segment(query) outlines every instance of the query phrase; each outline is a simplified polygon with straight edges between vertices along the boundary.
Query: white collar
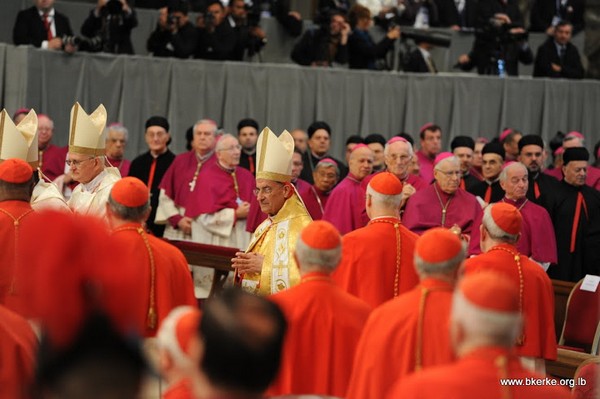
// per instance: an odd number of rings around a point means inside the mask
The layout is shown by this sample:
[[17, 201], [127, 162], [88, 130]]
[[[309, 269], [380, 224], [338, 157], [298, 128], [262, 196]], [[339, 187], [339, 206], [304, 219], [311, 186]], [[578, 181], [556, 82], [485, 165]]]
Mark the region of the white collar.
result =
[[106, 170], [103, 170], [102, 172], [97, 175], [94, 179], [87, 183], [82, 183], [84, 190], [90, 192], [94, 192], [100, 185], [107, 174]]

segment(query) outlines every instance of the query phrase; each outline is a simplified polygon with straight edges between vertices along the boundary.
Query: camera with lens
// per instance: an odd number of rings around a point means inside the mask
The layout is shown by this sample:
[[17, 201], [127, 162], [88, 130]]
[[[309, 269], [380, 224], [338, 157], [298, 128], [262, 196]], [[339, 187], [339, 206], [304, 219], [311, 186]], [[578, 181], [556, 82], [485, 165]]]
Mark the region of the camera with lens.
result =
[[61, 38], [63, 47], [69, 45], [77, 47], [81, 42], [82, 41], [80, 37], [76, 36], [63, 35]]
[[213, 13], [209, 11], [204, 14], [204, 23], [206, 28], [213, 27], [215, 26], [215, 17]]
[[487, 38], [500, 43], [520, 42], [527, 41], [529, 34], [527, 31], [516, 33], [510, 33], [511, 29], [516, 28], [520, 28], [521, 26], [512, 24], [502, 23], [502, 20], [492, 17], [484, 27], [483, 30], [476, 32], [484, 38]]

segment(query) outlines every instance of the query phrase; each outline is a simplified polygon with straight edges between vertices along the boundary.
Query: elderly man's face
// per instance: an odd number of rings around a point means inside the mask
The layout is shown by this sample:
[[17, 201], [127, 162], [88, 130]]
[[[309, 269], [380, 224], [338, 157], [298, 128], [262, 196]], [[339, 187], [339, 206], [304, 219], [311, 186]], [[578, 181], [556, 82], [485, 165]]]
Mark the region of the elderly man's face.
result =
[[279, 182], [258, 178], [260, 179], [256, 179], [256, 186], [255, 193], [262, 212], [272, 216], [277, 214], [281, 209], [285, 203], [286, 199], [291, 196], [291, 190], [290, 186]]
[[314, 186], [323, 192], [328, 192], [333, 189], [333, 188], [337, 182], [339, 177], [334, 166], [318, 166], [313, 173]]
[[456, 147], [453, 152], [455, 156], [459, 159], [461, 166], [461, 170], [463, 174], [469, 171], [472, 163], [473, 157], [473, 150], [468, 147]]
[[506, 176], [505, 180], [499, 182], [501, 186], [505, 192], [507, 198], [514, 200], [519, 200], [525, 198], [528, 188], [528, 174], [527, 170], [520, 167], [511, 167], [510, 165], [506, 171]]
[[532, 144], [530, 145], [523, 146], [519, 156], [519, 161], [525, 165], [530, 172], [535, 173], [540, 171], [543, 163], [543, 153], [542, 148], [537, 145]]
[[355, 149], [350, 156], [349, 165], [349, 171], [357, 180], [361, 181], [367, 176], [372, 173], [373, 165], [373, 154], [371, 150], [367, 147], [360, 147], [362, 148]]
[[501, 156], [495, 153], [488, 153], [483, 155], [482, 160], [483, 158], [482, 165], [482, 173], [484, 178], [488, 180], [492, 180], [498, 177], [502, 170], [503, 160]]
[[88, 183], [96, 177], [102, 169], [99, 167], [102, 161], [100, 158], [81, 154], [68, 153], [66, 162], [70, 165], [70, 172], [74, 181], [81, 183]]
[[563, 172], [565, 181], [570, 184], [574, 186], [584, 186], [587, 174], [588, 161], [571, 161], [567, 164], [562, 167]]
[[123, 159], [125, 147], [126, 143], [125, 133], [113, 130], [109, 130], [106, 141], [106, 155], [111, 158], [118, 159]]
[[217, 147], [219, 148], [216, 153], [217, 159], [222, 166], [229, 169], [232, 169], [239, 165], [240, 158], [241, 154], [241, 147], [237, 139], [233, 137], [224, 137]]
[[51, 140], [53, 136], [53, 122], [47, 117], [43, 115], [38, 117], [38, 148], [43, 149], [48, 145]]
[[385, 157], [385, 163], [388, 171], [394, 174], [401, 180], [405, 179], [408, 173], [408, 171], [412, 158], [409, 148], [408, 143], [402, 142], [395, 142], [388, 145], [387, 154]]
[[195, 127], [193, 137], [192, 144], [191, 142], [192, 147], [197, 153], [201, 155], [205, 155], [214, 149], [215, 142], [215, 125], [208, 123], [201, 123]]
[[151, 152], [155, 154], [162, 154], [165, 150], [170, 137], [169, 133], [161, 126], [150, 126], [146, 129], [145, 136], [145, 140]]
[[312, 151], [318, 156], [323, 156], [329, 151], [330, 145], [330, 137], [328, 132], [324, 129], [318, 129], [313, 133], [312, 137], [308, 140], [308, 144]]
[[443, 161], [438, 165], [438, 169], [434, 169], [434, 177], [437, 183], [442, 191], [448, 194], [454, 194], [458, 190], [460, 181], [461, 173], [459, 164], [453, 162], [447, 161]]

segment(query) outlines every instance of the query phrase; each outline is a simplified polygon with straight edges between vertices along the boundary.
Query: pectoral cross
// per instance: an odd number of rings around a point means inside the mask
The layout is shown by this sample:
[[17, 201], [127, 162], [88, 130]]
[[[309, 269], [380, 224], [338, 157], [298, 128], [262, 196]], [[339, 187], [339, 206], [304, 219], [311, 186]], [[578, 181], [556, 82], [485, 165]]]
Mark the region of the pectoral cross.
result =
[[193, 192], [196, 184], [196, 179], [192, 180], [189, 184], [190, 190], [190, 192]]

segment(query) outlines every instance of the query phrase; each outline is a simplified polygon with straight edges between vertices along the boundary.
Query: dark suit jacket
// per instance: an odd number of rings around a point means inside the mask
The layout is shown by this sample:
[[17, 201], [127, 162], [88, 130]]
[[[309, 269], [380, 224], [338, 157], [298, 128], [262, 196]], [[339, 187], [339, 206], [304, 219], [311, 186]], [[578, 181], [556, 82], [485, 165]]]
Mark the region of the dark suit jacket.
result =
[[410, 53], [408, 61], [405, 66], [404, 71], [408, 72], [425, 73], [430, 73], [428, 66], [420, 50], [417, 48]]
[[449, 27], [453, 25], [457, 25], [464, 28], [466, 27], [470, 28], [474, 28], [477, 20], [477, 4], [476, 0], [466, 0], [465, 6], [462, 17], [459, 14], [454, 0], [435, 0], [438, 10], [439, 16], [439, 20], [438, 22], [440, 27]]
[[[535, 0], [530, 13], [531, 17], [530, 31], [537, 32], [545, 32], [546, 30], [551, 24], [554, 17], [557, 13], [556, 0]], [[565, 7], [561, 6], [559, 12], [561, 19], [569, 21], [573, 24], [573, 33], [575, 34], [582, 30], [584, 26], [584, 18], [585, 0], [567, 0]]]
[[[36, 47], [40, 47], [43, 41], [47, 40], [47, 33], [42, 20], [36, 7], [35, 6], [19, 12], [13, 30], [13, 41], [15, 45], [21, 45], [30, 44]], [[68, 18], [55, 10], [54, 20], [56, 31], [56, 37], [61, 37], [65, 35], [72, 36], [73, 34]]]
[[[548, 38], [538, 49], [536, 56], [533, 77], [540, 77], [563, 78], [578, 79], [582, 79], [584, 75], [584, 71], [579, 53], [576, 47], [571, 43], [567, 44], [564, 58], [561, 60], [556, 48], [553, 38]], [[561, 72], [555, 72], [551, 67], [552, 62], [561, 66]]]

